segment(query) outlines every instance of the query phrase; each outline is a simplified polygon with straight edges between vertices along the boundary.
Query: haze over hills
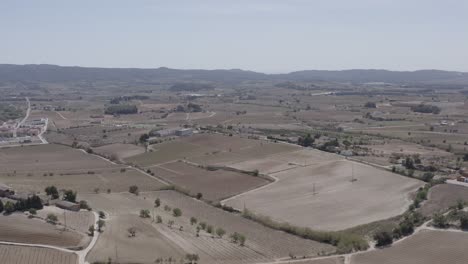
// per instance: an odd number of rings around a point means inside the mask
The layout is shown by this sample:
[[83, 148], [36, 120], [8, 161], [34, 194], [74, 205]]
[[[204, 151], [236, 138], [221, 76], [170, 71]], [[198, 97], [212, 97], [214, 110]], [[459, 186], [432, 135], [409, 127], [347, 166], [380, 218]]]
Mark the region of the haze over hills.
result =
[[396, 71], [369, 69], [357, 69], [336, 71], [316, 70], [309, 70], [299, 71], [283, 74], [270, 74], [234, 69], [230, 70], [172, 69], [163, 67], [154, 69], [78, 67], [50, 65], [45, 64], [35, 65], [24, 65], [0, 64], [0, 82], [23, 81], [56, 82], [79, 81], [183, 81], [208, 81], [230, 83], [235, 83], [245, 81], [265, 80], [312, 81], [362, 82], [384, 82], [404, 84], [409, 83], [434, 83], [468, 85], [468, 73], [462, 72], [435, 70], [401, 71]]

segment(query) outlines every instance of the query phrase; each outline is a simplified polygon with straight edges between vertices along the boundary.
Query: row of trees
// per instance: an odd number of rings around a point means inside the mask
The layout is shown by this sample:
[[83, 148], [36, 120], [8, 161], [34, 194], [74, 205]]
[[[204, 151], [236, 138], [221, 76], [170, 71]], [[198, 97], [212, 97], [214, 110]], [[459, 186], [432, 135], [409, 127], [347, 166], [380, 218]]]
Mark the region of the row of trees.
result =
[[0, 213], [10, 214], [16, 211], [27, 211], [33, 209], [35, 212], [35, 210], [39, 210], [43, 208], [43, 205], [41, 200], [38, 196], [34, 195], [33, 195], [24, 200], [19, 200], [14, 203], [12, 201], [8, 201], [4, 204], [0, 199]]

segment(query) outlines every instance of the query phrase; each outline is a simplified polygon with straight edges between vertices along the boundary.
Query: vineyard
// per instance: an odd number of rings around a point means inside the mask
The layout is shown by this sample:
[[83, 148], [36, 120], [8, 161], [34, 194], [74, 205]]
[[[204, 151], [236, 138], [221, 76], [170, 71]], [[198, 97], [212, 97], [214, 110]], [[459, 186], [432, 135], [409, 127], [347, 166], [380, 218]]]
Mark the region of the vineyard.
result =
[[0, 263], [5, 264], [77, 264], [77, 256], [72, 253], [63, 252], [58, 250], [45, 248], [32, 247], [9, 245], [0, 245]]

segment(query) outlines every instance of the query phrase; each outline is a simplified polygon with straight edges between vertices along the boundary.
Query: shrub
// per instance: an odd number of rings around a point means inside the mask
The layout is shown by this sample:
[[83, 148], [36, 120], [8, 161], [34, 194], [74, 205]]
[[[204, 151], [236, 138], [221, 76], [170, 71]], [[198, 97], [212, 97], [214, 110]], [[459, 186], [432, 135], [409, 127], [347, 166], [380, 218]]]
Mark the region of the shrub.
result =
[[390, 232], [384, 231], [379, 231], [381, 232], [377, 232], [374, 236], [374, 240], [376, 241], [376, 245], [377, 247], [381, 247], [385, 246], [390, 245], [393, 243], [393, 238]]
[[173, 211], [173, 216], [175, 217], [179, 217], [183, 214], [182, 213], [181, 209], [177, 208], [174, 208]]
[[133, 194], [138, 195], [139, 193], [139, 191], [138, 186], [134, 185], [133, 185], [129, 187], [129, 192]]
[[443, 214], [437, 213], [433, 215], [433, 224], [435, 227], [442, 228], [446, 228], [448, 227], [448, 223], [447, 219]]
[[77, 193], [72, 190], [65, 190], [64, 192], [63, 199], [67, 201], [75, 203], [76, 201], [76, 199]]
[[56, 224], [58, 222], [58, 218], [55, 214], [51, 213], [49, 213], [46, 218], [46, 221], [52, 224]]
[[141, 209], [140, 212], [140, 217], [143, 218], [150, 218], [150, 211], [146, 209]]

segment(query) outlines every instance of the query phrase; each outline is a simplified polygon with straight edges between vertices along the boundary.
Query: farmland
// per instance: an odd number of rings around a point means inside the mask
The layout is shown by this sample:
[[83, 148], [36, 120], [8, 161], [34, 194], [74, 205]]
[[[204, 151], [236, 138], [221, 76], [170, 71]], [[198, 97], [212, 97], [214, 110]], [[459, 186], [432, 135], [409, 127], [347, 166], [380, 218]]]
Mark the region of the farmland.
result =
[[[349, 71], [350, 75], [373, 75], [368, 79], [350, 80], [344, 77], [330, 81], [335, 73], [329, 72], [320, 79], [309, 77], [307, 72], [279, 75], [237, 71], [215, 71], [223, 75], [212, 76], [214, 72], [165, 69], [147, 70], [126, 80], [127, 69], [89, 69], [76, 75], [69, 73], [83, 68], [68, 67], [66, 77], [47, 82], [48, 75], [34, 81], [35, 66], [24, 73], [28, 80], [3, 80], [0, 64], [1, 103], [20, 110], [14, 119], [0, 122], [0, 194], [4, 206], [0, 219], [0, 241], [49, 246], [51, 249], [0, 244], [0, 263], [31, 264], [38, 262], [55, 264], [116, 263], [190, 263], [189, 257], [200, 257], [197, 263], [216, 264], [254, 264], [291, 263], [316, 264], [457, 263], [468, 258], [459, 245], [466, 244], [466, 234], [458, 230], [436, 231], [430, 222], [434, 213], [445, 211], [460, 199], [468, 202], [468, 187], [448, 183], [463, 179], [463, 167], [468, 167], [468, 93], [465, 82], [451, 84], [411, 79], [397, 82], [393, 78], [377, 81], [374, 73]], [[394, 244], [383, 249], [373, 247], [382, 231], [391, 232]], [[63, 68], [56, 66], [47, 66], [55, 69], [49, 74], [54, 76]], [[451, 219], [451, 226], [461, 226], [460, 221]], [[459, 209], [449, 217], [463, 217]], [[403, 231], [408, 232], [402, 240], [397, 239]], [[44, 140], [30, 133], [42, 133]], [[15, 75], [16, 70], [5, 75]]]
[[211, 201], [217, 201], [231, 196], [269, 183], [266, 179], [237, 172], [218, 169], [219, 170], [209, 170], [201, 168], [182, 162], [172, 162], [150, 168], [157, 175], [167, 181], [186, 190], [190, 191], [193, 196], [198, 193], [202, 193], [204, 198]]
[[[162, 204], [175, 208], [180, 208], [183, 213], [181, 217], [174, 218], [171, 212], [166, 212], [161, 208], [155, 209], [155, 214], [160, 215], [163, 220], [162, 224], [151, 223], [151, 220], [127, 222], [127, 224], [117, 224], [123, 234], [132, 224], [139, 223], [140, 229], [152, 227], [156, 230], [155, 236], [164, 238], [181, 247], [186, 252], [193, 252], [199, 254], [202, 259], [208, 263], [243, 263], [255, 260], [265, 259], [265, 256], [287, 257], [290, 252], [302, 256], [314, 256], [321, 252], [333, 252], [334, 248], [331, 246], [300, 238], [278, 231], [271, 231], [267, 228], [239, 216], [231, 214], [173, 191], [160, 191], [156, 192], [143, 193], [138, 196], [127, 194], [90, 194], [82, 197], [110, 214], [110, 227], [115, 219], [124, 223], [128, 219], [138, 215], [139, 210], [147, 208], [153, 215], [154, 199], [159, 198]], [[228, 234], [232, 232], [242, 232], [248, 239], [245, 247], [240, 247], [221, 239], [214, 239], [210, 237], [205, 237], [209, 234], [203, 232], [199, 237], [195, 237], [195, 227], [191, 225], [189, 220], [192, 216], [211, 225], [224, 228]], [[130, 252], [121, 251], [119, 258], [131, 258], [134, 245], [125, 248]], [[120, 237], [124, 242], [131, 239], [117, 232], [112, 235]], [[173, 229], [166, 226], [168, 220], [175, 221]], [[171, 253], [174, 258], [178, 251], [170, 251], [161, 255], [167, 256]], [[148, 259], [157, 257], [157, 253], [148, 255]], [[178, 226], [184, 226], [183, 232], [179, 230]], [[172, 243], [166, 242], [169, 246]], [[113, 237], [110, 239], [119, 239]]]
[[392, 246], [392, 247], [374, 251], [367, 253], [363, 253], [352, 256], [351, 264], [373, 264], [377, 263], [388, 264], [399, 264], [403, 263], [420, 264], [437, 264], [441, 263], [462, 264], [466, 263], [466, 244], [468, 240], [468, 234], [456, 232], [434, 231], [424, 230], [414, 236]]
[[69, 230], [63, 231], [63, 227], [50, 224], [40, 219], [28, 219], [26, 216], [18, 214], [6, 215], [0, 215], [0, 241], [23, 243], [42, 244], [68, 248], [76, 248], [86, 246], [89, 241], [88, 236], [74, 231]]
[[0, 244], [0, 263], [5, 264], [36, 264], [40, 263], [49, 264], [77, 264], [77, 258], [75, 254], [71, 253], [63, 252], [58, 250], [45, 248], [32, 247]]
[[432, 188], [431, 189], [428, 196], [429, 198], [422, 206], [420, 210], [422, 214], [427, 216], [431, 216], [435, 213], [439, 212], [440, 213], [445, 212], [449, 208], [456, 205], [458, 200], [466, 202], [468, 201], [468, 188], [463, 186], [456, 185], [450, 184], [442, 184], [444, 185], [439, 185]]
[[313, 229], [335, 231], [391, 217], [403, 213], [409, 204], [409, 194], [418, 188], [423, 183], [365, 165], [344, 160], [338, 160], [301, 167], [272, 174], [278, 181], [255, 191], [227, 200], [226, 204], [238, 208], [246, 207], [256, 213], [274, 218], [274, 220], [288, 222], [295, 225], [309, 227]]

